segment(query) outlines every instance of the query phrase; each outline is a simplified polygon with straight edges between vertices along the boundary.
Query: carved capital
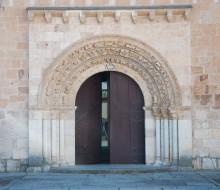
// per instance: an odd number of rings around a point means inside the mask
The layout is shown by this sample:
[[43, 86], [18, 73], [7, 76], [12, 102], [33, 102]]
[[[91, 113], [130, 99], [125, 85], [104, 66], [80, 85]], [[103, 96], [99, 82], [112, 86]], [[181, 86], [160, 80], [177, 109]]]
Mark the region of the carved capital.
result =
[[152, 109], [154, 117], [156, 118], [154, 119], [160, 119], [161, 117], [161, 112], [159, 108], [157, 107], [153, 107]]
[[173, 110], [169, 110], [170, 114], [170, 119], [173, 120], [177, 120], [178, 118], [178, 113], [177, 112]]
[[59, 112], [54, 110], [55, 111], [51, 111], [50, 114], [51, 119], [56, 119], [54, 120], [59, 119]]
[[50, 11], [44, 11], [44, 13], [45, 19], [47, 23], [50, 23], [52, 19], [52, 16]]
[[142, 107], [144, 111], [150, 111], [151, 109], [151, 107], [149, 106], [144, 106]]
[[61, 110], [59, 116], [60, 121], [61, 120], [66, 118], [66, 114], [65, 110]]
[[163, 119], [168, 119], [169, 117], [169, 110], [165, 108], [161, 108], [161, 112]]

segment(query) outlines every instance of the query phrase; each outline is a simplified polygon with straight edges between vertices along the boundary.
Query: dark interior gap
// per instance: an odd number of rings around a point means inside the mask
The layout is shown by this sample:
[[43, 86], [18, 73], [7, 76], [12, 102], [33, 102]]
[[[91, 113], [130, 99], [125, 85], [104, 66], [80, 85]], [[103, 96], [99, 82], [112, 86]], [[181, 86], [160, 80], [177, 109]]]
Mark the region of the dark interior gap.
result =
[[101, 132], [101, 162], [104, 163], [108, 163], [110, 162], [110, 158], [109, 139], [109, 79], [109, 72], [102, 72], [101, 75], [101, 80], [102, 86], [101, 84], [102, 90], [102, 110], [101, 112], [102, 114], [101, 119], [102, 117]]

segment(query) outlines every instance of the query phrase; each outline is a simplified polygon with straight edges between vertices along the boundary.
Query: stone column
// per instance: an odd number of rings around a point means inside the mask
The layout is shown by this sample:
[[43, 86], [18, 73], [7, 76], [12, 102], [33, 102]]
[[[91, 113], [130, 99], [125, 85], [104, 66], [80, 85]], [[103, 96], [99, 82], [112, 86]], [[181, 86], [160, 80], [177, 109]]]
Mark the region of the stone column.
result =
[[50, 126], [50, 120], [46, 119], [43, 119], [43, 161], [44, 163], [48, 163], [48, 129]]
[[65, 162], [65, 138], [64, 134], [65, 135], [64, 133], [65, 129], [63, 115], [61, 115], [60, 119], [59, 123], [60, 121], [60, 126], [59, 124], [60, 130], [60, 140], [59, 144], [60, 148], [60, 153], [59, 155], [60, 159], [60, 163], [62, 166]]
[[145, 112], [145, 164], [148, 165], [152, 165], [155, 161], [155, 129], [154, 118], [152, 114], [151, 108], [148, 106], [144, 106], [143, 108]]
[[168, 117], [169, 119], [169, 113], [167, 109], [161, 109], [163, 120], [163, 159], [164, 165], [169, 165], [170, 163], [170, 151], [169, 147], [170, 149], [169, 142], [170, 142], [169, 139], [169, 122]]
[[66, 129], [65, 136], [65, 160], [66, 164], [71, 165], [75, 165], [75, 114], [77, 107], [76, 106], [72, 107], [66, 108], [65, 113], [65, 131]]
[[170, 115], [171, 122], [172, 138], [172, 148], [171, 152], [172, 156], [172, 163], [173, 165], [177, 165], [178, 163], [178, 116], [176, 112], [171, 112]]
[[160, 166], [162, 164], [161, 157], [161, 124], [160, 119], [161, 115], [160, 110], [159, 108], [153, 107], [153, 112], [155, 119], [155, 143], [156, 147], [155, 156], [155, 161], [154, 165], [156, 166]]
[[56, 142], [57, 138], [56, 139], [57, 133], [57, 121], [56, 119], [52, 119], [52, 138], [51, 140], [52, 144], [51, 142], [52, 146], [51, 144], [52, 148], [52, 162], [54, 165], [57, 161], [57, 149], [56, 144], [57, 146]]
[[74, 106], [73, 115], [73, 128], [74, 142], [74, 148], [73, 146], [74, 150], [73, 148], [74, 160], [74, 166], [75, 164], [75, 154], [76, 156], [75, 151], [76, 151], [75, 144], [76, 146], [75, 141], [75, 127], [76, 119], [75, 115], [76, 117], [76, 112], [77, 106]]

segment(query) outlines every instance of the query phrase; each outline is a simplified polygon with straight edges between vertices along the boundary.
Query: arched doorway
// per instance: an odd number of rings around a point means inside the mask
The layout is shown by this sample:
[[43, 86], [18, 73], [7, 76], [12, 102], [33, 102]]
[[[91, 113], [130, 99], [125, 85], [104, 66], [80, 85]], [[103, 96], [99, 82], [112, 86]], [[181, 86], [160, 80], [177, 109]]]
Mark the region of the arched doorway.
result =
[[77, 109], [76, 114], [75, 140], [76, 146], [76, 164], [87, 164], [105, 162], [113, 164], [145, 164], [145, 141], [144, 118], [144, 109], [143, 111], [144, 102], [143, 95], [139, 87], [135, 81], [126, 75], [118, 72], [102, 72], [92, 76], [84, 82], [77, 93], [76, 102]]
[[42, 80], [37, 98], [37, 105], [30, 109], [29, 128], [30, 147], [29, 152], [29, 163], [40, 163], [76, 165], [75, 127], [76, 121], [75, 113], [79, 110], [76, 103], [76, 98], [80, 88], [87, 79], [96, 74], [103, 72], [117, 72], [122, 73], [131, 78], [137, 83], [141, 90], [144, 100], [144, 114], [145, 157], [145, 164], [150, 165], [173, 164], [177, 164], [179, 159], [178, 134], [178, 112], [181, 108], [181, 100], [180, 89], [175, 76], [165, 59], [155, 50], [143, 42], [126, 36], [114, 35], [102, 35], [96, 36], [76, 42], [61, 55], [48, 67]]

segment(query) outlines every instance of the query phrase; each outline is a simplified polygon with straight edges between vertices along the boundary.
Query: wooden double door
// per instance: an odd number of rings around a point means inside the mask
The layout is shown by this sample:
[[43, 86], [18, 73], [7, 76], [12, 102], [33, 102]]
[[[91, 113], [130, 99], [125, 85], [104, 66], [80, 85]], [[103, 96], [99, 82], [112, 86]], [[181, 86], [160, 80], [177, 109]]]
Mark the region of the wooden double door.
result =
[[75, 154], [76, 164], [90, 164], [101, 163], [103, 160], [103, 154], [101, 142], [102, 138], [102, 107], [103, 99], [102, 84], [103, 80], [107, 81], [107, 101], [108, 113], [107, 130], [108, 136], [107, 159], [110, 164], [143, 164], [145, 161], [145, 147], [144, 112], [142, 108], [144, 105], [143, 95], [139, 87], [135, 82], [135, 81], [126, 75], [116, 72], [105, 72], [94, 75], [83, 83], [77, 95], [76, 101], [77, 111], [76, 109], [75, 140]]

